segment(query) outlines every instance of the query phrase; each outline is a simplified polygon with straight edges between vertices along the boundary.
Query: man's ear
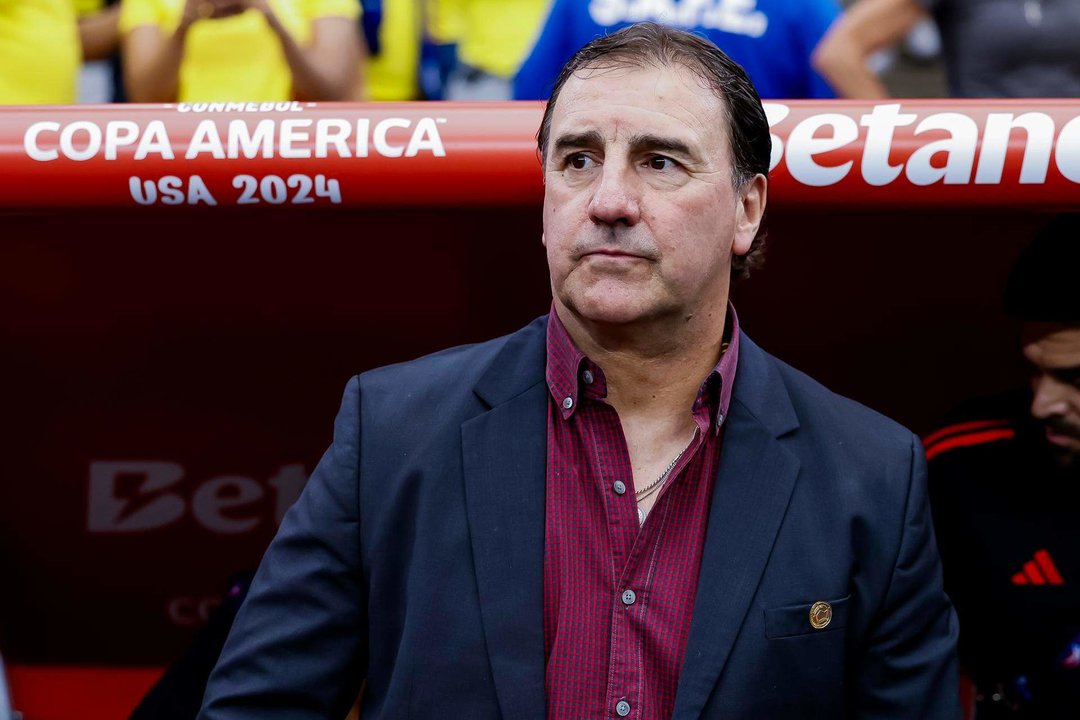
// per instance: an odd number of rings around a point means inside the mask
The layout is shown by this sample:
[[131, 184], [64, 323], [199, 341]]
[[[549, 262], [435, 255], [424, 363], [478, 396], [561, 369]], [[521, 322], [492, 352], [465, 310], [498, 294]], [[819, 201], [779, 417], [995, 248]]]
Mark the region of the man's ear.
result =
[[541, 239], [541, 243], [546, 249], [546, 234], [542, 232]]
[[757, 174], [740, 189], [737, 202], [735, 235], [732, 250], [733, 254], [741, 256], [748, 253], [756, 236], [764, 215], [767, 199], [767, 186], [768, 182], [765, 176], [761, 174]]

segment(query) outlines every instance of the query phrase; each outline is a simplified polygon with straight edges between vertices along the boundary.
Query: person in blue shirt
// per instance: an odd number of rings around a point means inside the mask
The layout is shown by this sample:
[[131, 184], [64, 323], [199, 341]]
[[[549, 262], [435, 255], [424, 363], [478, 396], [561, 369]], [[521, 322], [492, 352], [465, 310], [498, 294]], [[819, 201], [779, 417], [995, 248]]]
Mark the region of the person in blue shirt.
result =
[[811, 66], [810, 57], [818, 43], [839, 13], [838, 0], [552, 0], [550, 11], [536, 42], [515, 78], [514, 97], [523, 100], [546, 99], [561, 67], [575, 50], [594, 38], [642, 21], [653, 21], [692, 31], [714, 42], [747, 71], [762, 98], [832, 98], [836, 93]]

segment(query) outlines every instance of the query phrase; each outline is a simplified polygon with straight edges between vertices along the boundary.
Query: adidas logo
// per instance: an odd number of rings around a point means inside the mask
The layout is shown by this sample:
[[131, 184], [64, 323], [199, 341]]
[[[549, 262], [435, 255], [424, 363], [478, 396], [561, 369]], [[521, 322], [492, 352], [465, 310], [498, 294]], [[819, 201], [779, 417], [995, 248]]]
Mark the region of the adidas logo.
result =
[[1034, 553], [1033, 559], [1026, 562], [1022, 570], [1013, 575], [1011, 581], [1013, 585], [1053, 585], [1057, 586], [1064, 585], [1064, 580], [1055, 565], [1047, 549], [1040, 549]]
[[933, 459], [936, 455], [955, 448], [979, 445], [997, 441], [1015, 438], [1015, 431], [1007, 420], [986, 420], [960, 423], [948, 426], [926, 436], [922, 440], [926, 453], [927, 460]]

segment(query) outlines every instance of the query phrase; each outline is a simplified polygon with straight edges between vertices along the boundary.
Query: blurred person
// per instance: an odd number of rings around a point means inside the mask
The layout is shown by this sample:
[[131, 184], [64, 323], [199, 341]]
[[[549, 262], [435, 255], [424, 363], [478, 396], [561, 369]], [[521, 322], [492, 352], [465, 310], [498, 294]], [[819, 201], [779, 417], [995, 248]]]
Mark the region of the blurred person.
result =
[[522, 100], [543, 99], [547, 97], [562, 65], [579, 46], [596, 37], [640, 21], [652, 21], [677, 27], [700, 34], [712, 41], [747, 71], [762, 98], [832, 98], [836, 93], [810, 64], [811, 54], [841, 10], [835, 0], [673, 0], [643, 3], [632, 0], [551, 0], [549, 11], [538, 36], [517, 73], [514, 84], [514, 98]]
[[118, 7], [105, 8], [103, 0], [0, 0], [0, 104], [72, 104], [78, 99], [79, 74], [83, 61], [92, 62], [107, 58], [116, 50]]
[[120, 5], [119, 0], [76, 0], [76, 6], [84, 63], [79, 74], [78, 87], [78, 101], [99, 103], [124, 101], [126, 97], [123, 89], [122, 68], [119, 52], [120, 42], [119, 23]]
[[1080, 716], [1080, 281], [1080, 215], [1067, 215], [1050, 223], [1024, 252], [1012, 272], [1006, 291], [1006, 311], [1020, 320], [1020, 350], [1032, 367], [1032, 389], [974, 401], [953, 412], [946, 426], [926, 437], [931, 501], [944, 567], [946, 589], [955, 604], [961, 621], [960, 656], [962, 667], [976, 685], [977, 718], [1071, 719]]
[[1076, 39], [1080, 29], [1080, 3], [1073, 0], [857, 0], [832, 27], [813, 56], [813, 64], [842, 96], [852, 98], [883, 98], [889, 96], [885, 87], [868, 65], [869, 57], [901, 40], [930, 13], [940, 28], [943, 54], [950, 93], [956, 97], [1080, 97], [1080, 44]]
[[[150, 689], [130, 715], [128, 720], [193, 720], [199, 712], [209, 676], [218, 659], [231, 627], [250, 587], [254, 571], [244, 571], [230, 578], [227, 591], [221, 604], [215, 608], [202, 626], [197, 631], [191, 643], [177, 659], [169, 665], [157, 683]], [[358, 720], [359, 699], [348, 715], [339, 720]]]
[[79, 33], [84, 60], [90, 61], [106, 59], [118, 51], [120, 39], [119, 28], [120, 4], [118, 0], [76, 0]]
[[[453, 65], [455, 47], [431, 40], [429, 29], [432, 18], [436, 16], [433, 7], [439, 0], [360, 0], [362, 11], [361, 23], [368, 53], [366, 67], [363, 99], [371, 101], [391, 101], [444, 100], [446, 79]], [[445, 12], [437, 15], [445, 24], [439, 28], [449, 28], [452, 22]]]
[[169, 665], [160, 679], [147, 693], [132, 713], [129, 720], [192, 720], [198, 713], [206, 686], [206, 682], [219, 656], [231, 626], [249, 588], [253, 572], [243, 572], [230, 579], [227, 591], [222, 602], [210, 615], [181, 656]]
[[137, 102], [246, 101], [277, 101], [293, 99], [312, 101], [353, 100], [360, 98], [362, 47], [357, 19], [361, 9], [355, 0], [123, 0], [120, 19], [126, 84], [130, 100]]
[[765, 110], [744, 70], [710, 42], [692, 33], [644, 22], [589, 42], [563, 68], [536, 135], [545, 187], [542, 234], [553, 295], [550, 313], [510, 335], [364, 373], [348, 381], [329, 448], [266, 551], [208, 685], [200, 720], [342, 717], [366, 680], [362, 712], [365, 718], [709, 719], [822, 718], [953, 720], [959, 717], [955, 616], [943, 590], [926, 497], [924, 456], [917, 438], [891, 421], [829, 391], [752, 343], [729, 301], [729, 288], [761, 260], [771, 141]]
[[550, 0], [428, 0], [428, 31], [438, 43], [452, 48], [452, 61], [444, 95], [444, 99], [465, 101], [508, 100], [513, 99], [513, 79], [538, 32]]
[[421, 76], [421, 56], [424, 39], [423, 28], [423, 14], [420, 0], [361, 0], [362, 14], [361, 20], [367, 53], [363, 99], [371, 101], [410, 101], [422, 99]]

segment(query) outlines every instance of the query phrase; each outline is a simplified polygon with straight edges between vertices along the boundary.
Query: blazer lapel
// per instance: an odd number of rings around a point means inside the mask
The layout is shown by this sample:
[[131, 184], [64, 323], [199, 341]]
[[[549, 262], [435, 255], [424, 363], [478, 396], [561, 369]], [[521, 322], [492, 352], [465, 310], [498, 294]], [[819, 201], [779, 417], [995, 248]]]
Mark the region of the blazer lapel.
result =
[[762, 575], [788, 505], [800, 466], [798, 461], [777, 438], [798, 427], [797, 418], [773, 360], [743, 335], [733, 397], [723, 438], [720, 466], [715, 483], [690, 632], [673, 714], [674, 720], [697, 720], [707, 702], [724, 667]]
[[497, 695], [503, 718], [545, 719], [543, 617], [543, 578], [545, 507], [547, 389], [544, 381], [545, 345], [544, 323], [539, 321], [511, 337], [476, 387], [476, 393], [490, 409], [462, 424], [462, 442], [467, 510], [484, 631]]

